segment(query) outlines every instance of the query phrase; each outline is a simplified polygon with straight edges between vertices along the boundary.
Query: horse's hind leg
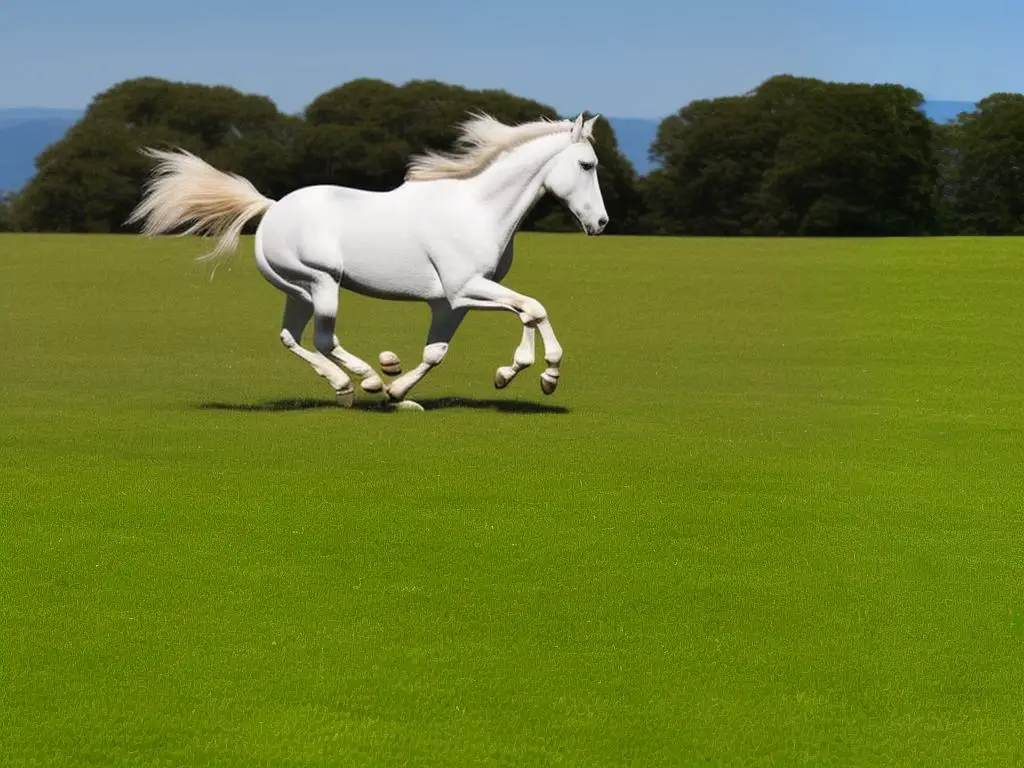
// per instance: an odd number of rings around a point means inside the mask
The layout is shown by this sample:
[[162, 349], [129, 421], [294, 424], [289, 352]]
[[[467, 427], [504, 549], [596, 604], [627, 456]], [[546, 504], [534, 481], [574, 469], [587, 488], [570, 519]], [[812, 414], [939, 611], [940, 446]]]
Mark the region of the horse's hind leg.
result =
[[[315, 311], [314, 304], [289, 292], [286, 301], [280, 338], [284, 346], [290, 351], [307, 362], [318, 374], [326, 379], [335, 391], [338, 403], [344, 407], [351, 407], [354, 401], [354, 389], [350, 379], [338, 366], [322, 355], [307, 350], [300, 345], [304, 330]], [[333, 326], [329, 332], [333, 337]]]
[[324, 273], [319, 273], [310, 286], [313, 305], [314, 321], [314, 344], [320, 354], [359, 377], [363, 391], [372, 393], [381, 392], [383, 388], [383, 383], [380, 377], [369, 364], [341, 347], [336, 330], [340, 286], [335, 278]]
[[[319, 300], [322, 311], [322, 321], [326, 327], [330, 327], [331, 341], [328, 352], [319, 351], [322, 355], [335, 364], [361, 378], [361, 388], [368, 393], [375, 393], [383, 391], [383, 383], [380, 377], [371, 366], [342, 347], [335, 332], [337, 306], [336, 287], [334, 291], [335, 297], [332, 303], [328, 295], [322, 295]], [[303, 328], [315, 311], [315, 306], [308, 302], [301, 302], [305, 316], [301, 319]]]
[[[280, 334], [280, 339], [285, 348], [308, 363], [316, 373], [326, 379], [334, 390], [339, 404], [348, 408], [354, 403], [354, 389], [348, 375], [328, 358], [301, 347], [301, 341], [305, 329], [315, 312], [319, 297], [324, 291], [318, 287], [319, 275], [285, 252], [278, 251], [279, 260], [272, 264], [264, 247], [263, 224], [256, 231], [254, 255], [257, 267], [266, 280], [285, 294], [286, 298]], [[334, 334], [332, 321], [330, 327], [330, 337]], [[336, 290], [334, 300], [336, 307], [337, 299]]]
[[[310, 289], [313, 305], [314, 345], [319, 353], [327, 360], [334, 360], [346, 365], [355, 365], [370, 382], [371, 392], [374, 384], [373, 379], [379, 384], [378, 392], [384, 385], [368, 365], [340, 347], [335, 331], [338, 308], [340, 286], [336, 279], [321, 272], [312, 282]], [[348, 376], [344, 374], [347, 385], [343, 390], [336, 390], [339, 403], [347, 407], [352, 405], [354, 398], [354, 389]]]

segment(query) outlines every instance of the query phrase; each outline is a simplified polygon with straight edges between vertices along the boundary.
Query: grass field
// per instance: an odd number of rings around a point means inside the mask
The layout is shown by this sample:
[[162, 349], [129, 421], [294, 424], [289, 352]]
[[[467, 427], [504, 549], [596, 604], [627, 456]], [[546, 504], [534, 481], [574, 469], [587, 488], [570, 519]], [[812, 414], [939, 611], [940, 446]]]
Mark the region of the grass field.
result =
[[[446, 361], [415, 390], [427, 413], [334, 409], [327, 384], [277, 342], [282, 299], [253, 269], [249, 245], [210, 282], [196, 241], [64, 236], [0, 236], [0, 508], [0, 765], [957, 765], [1019, 765], [1024, 741], [1024, 242], [1010, 239], [850, 241], [678, 240], [526, 235], [507, 284], [546, 303], [566, 354], [560, 389], [550, 399], [540, 392], [537, 365], [500, 393], [490, 384], [495, 367], [509, 363], [521, 331], [513, 316], [477, 312], [462, 326]], [[338, 329], [346, 347], [371, 360], [386, 347], [415, 364], [426, 332], [427, 309], [345, 296]]]

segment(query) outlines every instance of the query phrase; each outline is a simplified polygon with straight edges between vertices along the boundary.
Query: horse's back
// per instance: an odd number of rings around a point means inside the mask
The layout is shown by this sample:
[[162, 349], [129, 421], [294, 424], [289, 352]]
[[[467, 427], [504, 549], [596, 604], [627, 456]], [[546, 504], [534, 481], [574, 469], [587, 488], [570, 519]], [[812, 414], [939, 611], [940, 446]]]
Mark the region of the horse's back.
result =
[[352, 230], [369, 215], [373, 218], [374, 211], [379, 210], [383, 193], [330, 185], [314, 185], [297, 189], [280, 198], [265, 214], [260, 224], [264, 245], [271, 249], [297, 249], [313, 247], [326, 241], [341, 243]]

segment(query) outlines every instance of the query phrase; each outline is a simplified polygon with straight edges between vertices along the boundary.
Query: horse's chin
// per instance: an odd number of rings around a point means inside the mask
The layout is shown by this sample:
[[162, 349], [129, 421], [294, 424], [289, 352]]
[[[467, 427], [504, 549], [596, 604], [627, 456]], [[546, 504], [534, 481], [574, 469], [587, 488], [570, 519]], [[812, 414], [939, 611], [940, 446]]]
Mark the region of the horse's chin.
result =
[[573, 216], [581, 230], [587, 237], [594, 236], [599, 233], [590, 228], [583, 220], [580, 216], [570, 209]]

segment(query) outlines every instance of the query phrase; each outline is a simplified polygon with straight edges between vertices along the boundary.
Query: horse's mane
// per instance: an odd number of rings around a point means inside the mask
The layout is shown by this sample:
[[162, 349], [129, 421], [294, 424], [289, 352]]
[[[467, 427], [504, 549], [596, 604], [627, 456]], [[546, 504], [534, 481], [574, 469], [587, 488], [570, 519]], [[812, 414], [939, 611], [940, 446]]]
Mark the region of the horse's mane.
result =
[[455, 142], [459, 150], [451, 154], [431, 150], [411, 157], [406, 176], [407, 181], [420, 181], [442, 179], [461, 179], [471, 177], [485, 168], [504, 152], [538, 138], [564, 132], [569, 132], [573, 125], [572, 121], [544, 118], [516, 125], [507, 125], [484, 113], [476, 113], [459, 125], [459, 134]]

